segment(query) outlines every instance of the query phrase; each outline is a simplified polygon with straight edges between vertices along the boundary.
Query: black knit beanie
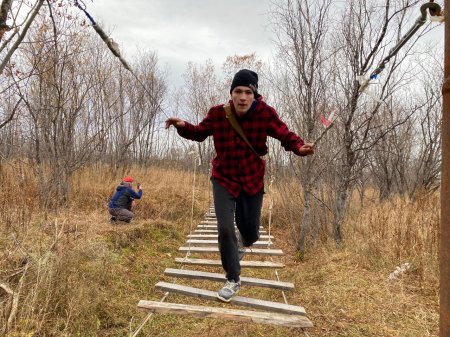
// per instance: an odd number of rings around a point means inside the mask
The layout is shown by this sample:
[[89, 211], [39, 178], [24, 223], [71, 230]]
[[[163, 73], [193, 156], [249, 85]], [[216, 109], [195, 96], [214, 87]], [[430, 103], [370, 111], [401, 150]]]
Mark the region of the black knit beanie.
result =
[[243, 69], [241, 70], [240, 70], [235, 74], [231, 85], [230, 91], [230, 95], [231, 93], [235, 87], [240, 86], [245, 86], [251, 88], [256, 98], [258, 95], [258, 74], [253, 71], [247, 69]]

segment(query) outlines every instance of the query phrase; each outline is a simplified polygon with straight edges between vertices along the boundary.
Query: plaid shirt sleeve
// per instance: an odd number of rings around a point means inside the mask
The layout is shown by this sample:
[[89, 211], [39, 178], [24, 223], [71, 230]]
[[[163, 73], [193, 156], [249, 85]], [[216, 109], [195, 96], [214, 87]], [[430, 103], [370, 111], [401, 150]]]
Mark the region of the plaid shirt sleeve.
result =
[[213, 126], [212, 109], [210, 109], [206, 117], [197, 125], [194, 125], [186, 121], [185, 122], [185, 128], [178, 128], [177, 131], [180, 136], [187, 139], [200, 142], [204, 141], [208, 136], [212, 135]]
[[[265, 162], [260, 156], [256, 155], [235, 131], [226, 117], [224, 107], [220, 105], [211, 108], [205, 118], [196, 126], [185, 121], [185, 127], [177, 129], [178, 134], [187, 139], [202, 142], [209, 136], [213, 135], [216, 155], [212, 162], [212, 177], [236, 198], [242, 189], [250, 195], [254, 195], [263, 189], [264, 183]], [[250, 142], [261, 155], [267, 153], [266, 138], [270, 136], [280, 141], [283, 147], [288, 151], [292, 151], [299, 156], [299, 149], [304, 143], [302, 139], [288, 129], [285, 123], [281, 121], [275, 110], [263, 102], [259, 102], [254, 111], [239, 121], [243, 130]]]
[[299, 149], [304, 145], [304, 141], [298, 136], [294, 133], [289, 130], [287, 126], [279, 117], [275, 110], [271, 107], [270, 112], [268, 131], [268, 135], [280, 141], [282, 146], [284, 147], [286, 151], [292, 151], [297, 155], [301, 156]]

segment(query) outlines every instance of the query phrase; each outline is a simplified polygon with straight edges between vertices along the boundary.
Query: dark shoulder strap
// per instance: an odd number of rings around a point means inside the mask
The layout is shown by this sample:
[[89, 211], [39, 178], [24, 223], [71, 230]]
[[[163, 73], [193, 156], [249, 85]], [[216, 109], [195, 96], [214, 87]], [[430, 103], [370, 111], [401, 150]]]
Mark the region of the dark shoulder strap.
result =
[[224, 108], [226, 113], [226, 117], [229, 121], [234, 130], [236, 131], [247, 144], [255, 154], [259, 156], [258, 152], [255, 150], [245, 135], [240, 125], [236, 119], [235, 115], [232, 112], [231, 107], [229, 103], [228, 103], [224, 105]]

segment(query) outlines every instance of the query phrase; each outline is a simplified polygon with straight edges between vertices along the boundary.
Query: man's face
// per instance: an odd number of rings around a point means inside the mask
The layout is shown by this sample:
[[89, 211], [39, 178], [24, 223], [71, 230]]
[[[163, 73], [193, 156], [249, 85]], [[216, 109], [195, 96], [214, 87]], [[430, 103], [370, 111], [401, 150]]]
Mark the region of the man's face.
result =
[[236, 112], [239, 116], [242, 116], [249, 110], [254, 99], [254, 94], [252, 90], [248, 87], [244, 86], [238, 86], [233, 89], [231, 95]]

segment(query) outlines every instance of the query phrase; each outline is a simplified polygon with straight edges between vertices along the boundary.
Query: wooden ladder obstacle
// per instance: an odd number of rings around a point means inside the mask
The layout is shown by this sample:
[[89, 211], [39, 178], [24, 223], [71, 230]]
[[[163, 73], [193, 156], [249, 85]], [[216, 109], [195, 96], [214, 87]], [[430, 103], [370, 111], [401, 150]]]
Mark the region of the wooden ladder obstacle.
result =
[[[232, 298], [229, 304], [257, 309], [263, 311], [254, 311], [231, 308], [213, 307], [174, 303], [141, 300], [138, 304], [139, 308], [159, 313], [187, 315], [203, 318], [212, 318], [299, 328], [308, 328], [313, 326], [312, 322], [306, 317], [306, 313], [304, 307], [240, 296], [236, 295]], [[191, 258], [189, 254], [219, 254], [217, 238], [217, 223], [215, 216], [214, 209], [210, 208], [204, 219], [191, 234], [187, 236], [186, 245], [179, 248], [179, 252], [187, 254], [184, 258], [175, 258], [175, 262], [185, 266], [222, 267], [220, 259], [209, 259]], [[155, 287], [166, 292], [180, 294], [187, 296], [224, 303], [217, 299], [217, 292], [179, 284], [164, 282], [158, 282]], [[168, 277], [217, 282], [222, 283], [226, 281], [224, 274], [196, 270], [167, 268], [164, 273]], [[261, 238], [250, 248], [246, 248], [246, 255], [271, 256], [283, 256], [282, 250], [272, 248], [274, 236], [268, 234], [261, 228]], [[240, 276], [242, 286], [252, 286], [284, 291], [294, 290], [294, 284], [277, 280], [271, 280]], [[251, 261], [241, 260], [241, 268], [283, 268], [285, 264], [269, 261]]]

